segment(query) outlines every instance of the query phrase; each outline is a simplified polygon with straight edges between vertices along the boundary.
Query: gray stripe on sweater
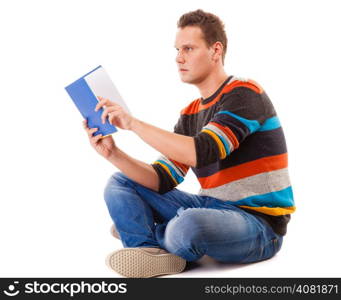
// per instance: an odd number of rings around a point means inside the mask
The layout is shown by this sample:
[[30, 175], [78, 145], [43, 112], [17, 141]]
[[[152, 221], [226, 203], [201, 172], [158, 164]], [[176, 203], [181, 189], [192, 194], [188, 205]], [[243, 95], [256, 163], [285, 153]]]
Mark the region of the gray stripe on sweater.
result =
[[287, 168], [282, 169], [278, 170], [259, 174], [231, 182], [215, 188], [205, 189], [200, 189], [199, 195], [210, 196], [219, 199], [223, 201], [237, 201], [247, 197], [259, 195], [278, 191], [291, 186]]

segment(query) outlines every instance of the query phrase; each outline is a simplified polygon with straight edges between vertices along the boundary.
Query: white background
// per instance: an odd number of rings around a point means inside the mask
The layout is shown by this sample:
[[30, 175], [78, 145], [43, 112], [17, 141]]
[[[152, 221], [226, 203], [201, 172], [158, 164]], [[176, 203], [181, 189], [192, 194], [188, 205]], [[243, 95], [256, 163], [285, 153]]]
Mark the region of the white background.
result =
[[[261, 263], [239, 266], [222, 265], [205, 258], [200, 261], [198, 267], [178, 275], [185, 277], [249, 277], [340, 276], [340, 213], [341, 209], [340, 182], [340, 55], [341, 51], [338, 1], [167, 1], [1, 1], [0, 8], [1, 46], [0, 51], [1, 142], [0, 169], [0, 277], [25, 276], [113, 277], [119, 276], [105, 266], [104, 260], [107, 254], [121, 248], [121, 244], [109, 234], [111, 222], [103, 197], [103, 190], [109, 176], [118, 170], [97, 154], [90, 145], [82, 127], [80, 114], [63, 88], [100, 64], [106, 68], [135, 117], [166, 130], [172, 130], [181, 109], [200, 95], [195, 87], [181, 82], [176, 69], [174, 44], [177, 20], [183, 13], [200, 8], [218, 15], [225, 23], [229, 42], [225, 65], [227, 73], [256, 80], [263, 86], [274, 104], [286, 135], [289, 157], [289, 167], [297, 208], [289, 225], [282, 249], [273, 259]], [[121, 130], [113, 135], [117, 145], [130, 155], [147, 163], [153, 162], [159, 154], [131, 132]], [[191, 170], [179, 188], [194, 193], [200, 188]]]

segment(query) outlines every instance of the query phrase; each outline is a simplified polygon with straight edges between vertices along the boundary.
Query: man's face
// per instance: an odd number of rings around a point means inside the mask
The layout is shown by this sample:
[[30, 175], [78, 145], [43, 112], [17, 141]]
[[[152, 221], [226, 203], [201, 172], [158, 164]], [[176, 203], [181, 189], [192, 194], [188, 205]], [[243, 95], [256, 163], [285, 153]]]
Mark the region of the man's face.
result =
[[176, 35], [175, 46], [177, 52], [176, 61], [181, 80], [186, 83], [197, 84], [203, 81], [208, 75], [212, 70], [214, 66], [214, 62], [212, 58], [214, 51], [212, 48], [208, 48], [202, 36], [202, 32], [200, 28], [196, 26], [188, 26], [182, 29], [180, 27]]

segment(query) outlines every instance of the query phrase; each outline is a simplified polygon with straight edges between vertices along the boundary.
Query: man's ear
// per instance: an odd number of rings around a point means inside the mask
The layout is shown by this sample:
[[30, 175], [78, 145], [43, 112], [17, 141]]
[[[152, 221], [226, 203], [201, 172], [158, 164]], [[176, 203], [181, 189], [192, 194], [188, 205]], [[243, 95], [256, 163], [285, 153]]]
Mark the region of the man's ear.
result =
[[216, 42], [211, 46], [212, 52], [212, 58], [215, 62], [220, 60], [223, 52], [223, 46], [221, 42], [218, 41]]

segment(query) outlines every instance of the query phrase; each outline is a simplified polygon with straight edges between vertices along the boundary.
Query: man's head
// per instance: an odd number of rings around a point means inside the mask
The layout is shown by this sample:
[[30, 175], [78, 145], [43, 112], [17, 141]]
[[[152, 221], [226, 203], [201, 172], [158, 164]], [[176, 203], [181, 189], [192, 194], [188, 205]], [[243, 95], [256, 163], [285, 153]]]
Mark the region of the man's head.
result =
[[210, 13], [207, 13], [199, 9], [195, 11], [187, 13], [181, 16], [177, 24], [178, 30], [176, 35], [175, 46], [178, 52], [176, 59], [180, 75], [182, 81], [188, 83], [195, 84], [199, 83], [207, 77], [212, 72], [216, 72], [219, 68], [223, 68], [225, 55], [227, 47], [227, 38], [222, 21], [216, 16]]

